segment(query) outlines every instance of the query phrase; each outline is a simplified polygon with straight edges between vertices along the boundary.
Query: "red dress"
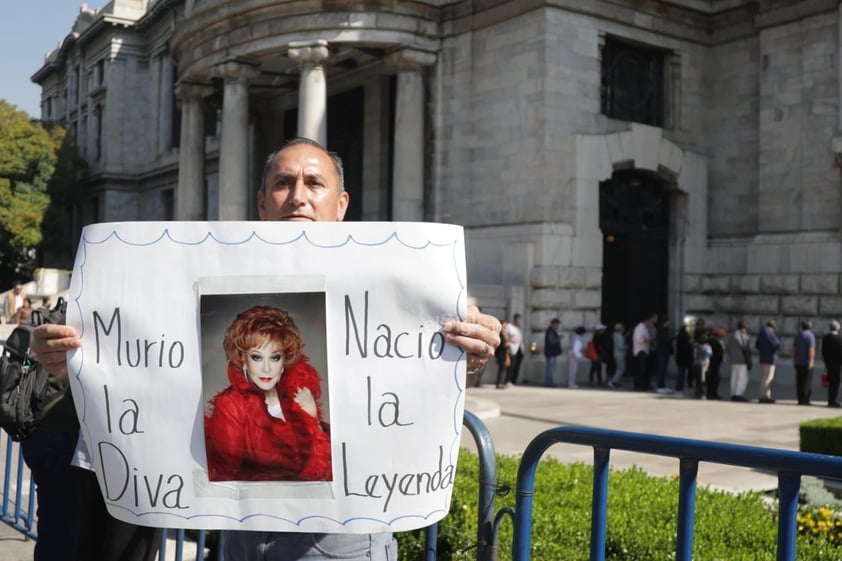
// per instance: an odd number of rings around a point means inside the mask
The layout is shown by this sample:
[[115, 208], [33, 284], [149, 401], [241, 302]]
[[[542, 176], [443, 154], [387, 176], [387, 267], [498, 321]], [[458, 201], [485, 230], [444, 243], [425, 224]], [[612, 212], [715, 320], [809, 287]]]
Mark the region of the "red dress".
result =
[[[204, 419], [209, 481], [323, 481], [332, 479], [330, 437], [321, 418], [319, 375], [303, 355], [296, 364], [285, 369], [276, 388], [285, 419], [272, 417], [267, 410], [263, 392], [246, 380], [242, 370], [229, 363], [228, 378], [231, 385], [213, 398], [210, 403], [211, 409]], [[317, 405], [318, 419], [302, 409], [293, 399], [301, 387], [309, 389]]]

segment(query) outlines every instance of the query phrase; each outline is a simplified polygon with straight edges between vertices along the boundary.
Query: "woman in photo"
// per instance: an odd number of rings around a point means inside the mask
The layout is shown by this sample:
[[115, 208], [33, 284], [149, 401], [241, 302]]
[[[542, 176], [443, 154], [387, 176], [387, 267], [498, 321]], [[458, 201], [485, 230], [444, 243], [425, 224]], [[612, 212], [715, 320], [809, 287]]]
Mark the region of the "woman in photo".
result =
[[332, 479], [329, 429], [322, 416], [319, 401], [321, 394], [320, 377], [303, 353], [303, 344], [300, 333], [291, 317], [283, 309], [267, 306], [255, 306], [238, 314], [225, 333], [223, 344], [228, 362], [227, 371], [229, 386], [210, 400], [210, 408], [205, 417], [205, 438], [210, 481], [320, 481]]

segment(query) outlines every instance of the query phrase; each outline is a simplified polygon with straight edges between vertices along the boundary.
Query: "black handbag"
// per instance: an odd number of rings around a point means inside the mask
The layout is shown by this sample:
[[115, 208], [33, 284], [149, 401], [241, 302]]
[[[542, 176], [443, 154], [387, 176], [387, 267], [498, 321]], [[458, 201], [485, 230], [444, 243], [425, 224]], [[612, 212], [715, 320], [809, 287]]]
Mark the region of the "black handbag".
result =
[[34, 327], [46, 323], [64, 323], [66, 304], [64, 299], [60, 298], [55, 308], [48, 310], [44, 308], [33, 311], [30, 324], [20, 324], [12, 332], [4, 343], [4, 350], [0, 360], [0, 426], [16, 441], [22, 441], [31, 434], [37, 425], [46, 406], [64, 396], [49, 395], [49, 375], [36, 359], [31, 350], [31, 340]]

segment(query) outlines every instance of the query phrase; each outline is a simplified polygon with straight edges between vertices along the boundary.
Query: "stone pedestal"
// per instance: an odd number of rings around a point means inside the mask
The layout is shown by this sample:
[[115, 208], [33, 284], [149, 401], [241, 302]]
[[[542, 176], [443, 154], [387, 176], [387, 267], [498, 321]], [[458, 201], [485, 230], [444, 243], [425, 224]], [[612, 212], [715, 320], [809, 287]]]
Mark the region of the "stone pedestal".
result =
[[301, 69], [299, 89], [298, 130], [297, 134], [302, 137], [309, 138], [318, 142], [325, 147], [327, 143], [326, 100], [326, 82], [323, 64], [329, 53], [325, 39], [311, 42], [297, 42], [289, 43], [288, 57], [300, 64]]

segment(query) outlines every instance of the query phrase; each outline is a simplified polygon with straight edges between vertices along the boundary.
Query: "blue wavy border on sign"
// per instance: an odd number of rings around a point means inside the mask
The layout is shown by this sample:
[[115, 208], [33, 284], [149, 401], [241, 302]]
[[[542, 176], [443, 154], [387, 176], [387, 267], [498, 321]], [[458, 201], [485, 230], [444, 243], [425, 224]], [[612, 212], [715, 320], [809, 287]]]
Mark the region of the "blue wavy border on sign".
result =
[[[166, 241], [187, 246], [197, 246], [211, 242], [223, 245], [243, 245], [255, 240], [271, 245], [279, 246], [288, 245], [303, 241], [321, 249], [336, 249], [352, 244], [363, 247], [377, 247], [392, 243], [397, 243], [413, 250], [423, 250], [431, 247], [440, 248], [451, 247], [454, 268], [460, 289], [454, 304], [456, 317], [461, 320], [460, 304], [466, 297], [466, 281], [460, 277], [457, 262], [457, 239], [443, 244], [427, 240], [423, 245], [414, 245], [404, 242], [396, 231], [391, 232], [384, 240], [375, 242], [365, 242], [358, 240], [349, 234], [341, 243], [324, 244], [313, 242], [305, 229], [288, 240], [282, 241], [268, 240], [253, 230], [241, 241], [227, 241], [219, 239], [209, 230], [202, 239], [195, 241], [186, 241], [175, 239], [168, 228], [164, 228], [159, 237], [147, 242], [137, 242], [124, 239], [115, 228], [100, 240], [91, 240], [84, 231], [80, 248], [82, 255], [79, 270], [81, 279], [78, 285], [79, 294], [72, 298], [81, 319], [82, 311], [79, 301], [83, 290], [87, 257], [87, 246], [104, 244], [110, 241], [116, 241], [129, 246], [144, 247]], [[220, 514], [199, 514], [190, 516], [160, 511], [135, 512], [118, 504], [106, 501], [109, 506], [123, 510], [138, 518], [149, 516], [168, 516], [183, 520], [191, 520], [202, 518], [234, 520], [240, 522], [257, 517], [263, 517], [288, 523], [295, 526], [300, 526], [308, 520], [321, 519], [343, 526], [360, 521], [376, 522], [391, 527], [396, 521], [411, 519], [428, 520], [437, 515], [446, 515], [447, 509], [436, 509], [424, 515], [404, 515], [387, 520], [370, 517], [354, 517], [342, 520], [320, 515], [310, 515], [294, 520], [268, 514], [257, 513], [241, 518]], [[458, 392], [453, 408], [454, 437], [450, 452], [451, 460], [455, 464], [454, 454], [458, 454], [460, 429], [463, 420], [458, 414], [458, 404], [465, 391], [459, 380], [458, 367], [466, 352], [462, 349], [453, 367], [453, 380]], [[74, 376], [79, 382], [84, 363], [84, 353]], [[80, 383], [83, 407], [86, 403], [84, 387]], [[86, 427], [84, 407], [81, 413], [82, 425]], [[84, 333], [84, 323], [81, 328], [80, 338]], [[90, 437], [85, 440], [90, 443]]]

